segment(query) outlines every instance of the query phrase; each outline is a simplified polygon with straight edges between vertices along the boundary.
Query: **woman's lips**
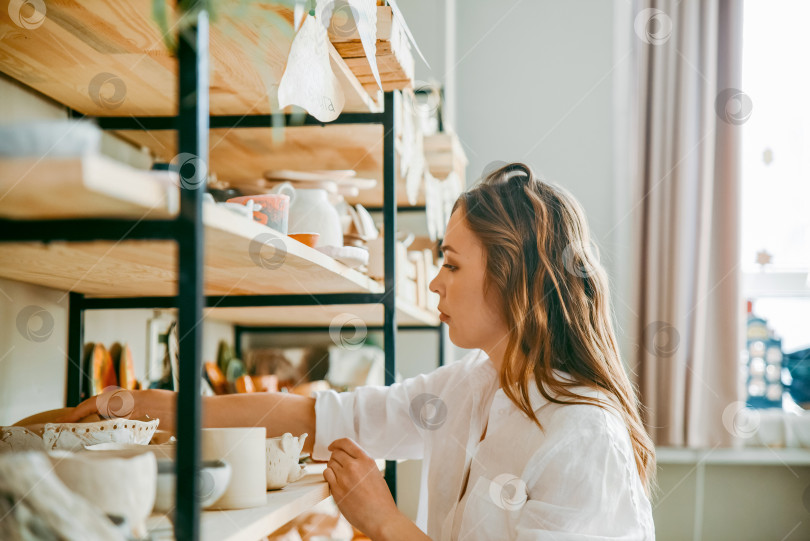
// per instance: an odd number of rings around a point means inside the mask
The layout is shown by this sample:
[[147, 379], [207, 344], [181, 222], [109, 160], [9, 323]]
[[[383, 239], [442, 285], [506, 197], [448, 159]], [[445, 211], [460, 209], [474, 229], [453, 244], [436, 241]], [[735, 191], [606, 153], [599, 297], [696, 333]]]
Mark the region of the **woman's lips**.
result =
[[450, 320], [449, 316], [448, 316], [442, 312], [440, 312], [439, 318], [441, 322], [448, 323], [446, 322]]

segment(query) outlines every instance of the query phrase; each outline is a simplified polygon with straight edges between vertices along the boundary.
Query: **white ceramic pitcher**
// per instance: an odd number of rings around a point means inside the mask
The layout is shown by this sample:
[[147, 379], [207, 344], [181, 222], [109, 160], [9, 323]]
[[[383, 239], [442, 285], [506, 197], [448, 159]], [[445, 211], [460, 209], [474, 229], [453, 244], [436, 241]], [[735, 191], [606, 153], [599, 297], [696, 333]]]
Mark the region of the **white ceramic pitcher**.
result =
[[323, 189], [311, 189], [295, 188], [288, 181], [275, 186], [271, 193], [281, 193], [289, 195], [291, 200], [288, 229], [288, 234], [305, 233], [316, 233], [320, 235], [317, 247], [329, 245], [339, 247], [343, 247], [343, 235], [340, 217], [335, 207], [329, 202], [327, 191]]

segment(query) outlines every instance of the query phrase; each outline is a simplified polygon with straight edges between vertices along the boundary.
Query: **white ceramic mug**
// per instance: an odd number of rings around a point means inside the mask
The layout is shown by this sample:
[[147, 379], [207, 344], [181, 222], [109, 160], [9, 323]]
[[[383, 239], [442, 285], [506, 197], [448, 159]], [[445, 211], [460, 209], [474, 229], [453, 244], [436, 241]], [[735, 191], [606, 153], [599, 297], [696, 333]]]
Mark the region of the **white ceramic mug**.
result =
[[249, 428], [210, 428], [202, 430], [202, 460], [221, 460], [231, 465], [231, 477], [226, 490], [211, 508], [219, 509], [236, 509], [260, 506], [266, 504], [266, 486], [264, 473], [265, 465], [265, 443], [266, 429], [261, 427]]

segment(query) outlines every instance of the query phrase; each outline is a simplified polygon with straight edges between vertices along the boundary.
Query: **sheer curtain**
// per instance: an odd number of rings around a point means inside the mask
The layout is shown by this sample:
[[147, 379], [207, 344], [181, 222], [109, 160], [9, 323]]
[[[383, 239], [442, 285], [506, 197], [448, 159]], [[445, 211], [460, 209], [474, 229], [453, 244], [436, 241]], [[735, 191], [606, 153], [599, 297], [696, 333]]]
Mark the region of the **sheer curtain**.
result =
[[635, 33], [633, 91], [630, 97], [632, 210], [635, 249], [632, 306], [634, 317], [628, 329], [638, 347], [628, 359], [647, 409], [645, 420], [656, 445], [703, 447], [728, 444], [732, 439], [733, 427], [729, 425], [729, 410], [739, 408], [737, 378], [740, 333], [738, 288], [740, 284], [738, 226], [740, 207], [740, 170], [741, 127], [753, 107], [747, 96], [741, 92], [742, 0], [667, 1], [635, 0], [633, 12]]

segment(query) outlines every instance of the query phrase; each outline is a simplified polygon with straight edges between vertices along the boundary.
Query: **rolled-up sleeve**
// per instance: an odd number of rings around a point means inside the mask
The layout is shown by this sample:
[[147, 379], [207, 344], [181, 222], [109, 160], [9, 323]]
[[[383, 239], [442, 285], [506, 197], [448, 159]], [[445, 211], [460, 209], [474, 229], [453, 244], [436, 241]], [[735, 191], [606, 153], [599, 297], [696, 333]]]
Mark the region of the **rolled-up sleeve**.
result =
[[528, 500], [521, 510], [517, 525], [517, 540], [522, 541], [535, 541], [552, 539], [556, 541], [654, 541], [654, 533], [648, 499], [643, 494], [629, 442], [622, 434], [604, 424], [586, 422], [580, 425], [564, 439], [555, 441], [553, 447], [539, 451], [526, 470]]

